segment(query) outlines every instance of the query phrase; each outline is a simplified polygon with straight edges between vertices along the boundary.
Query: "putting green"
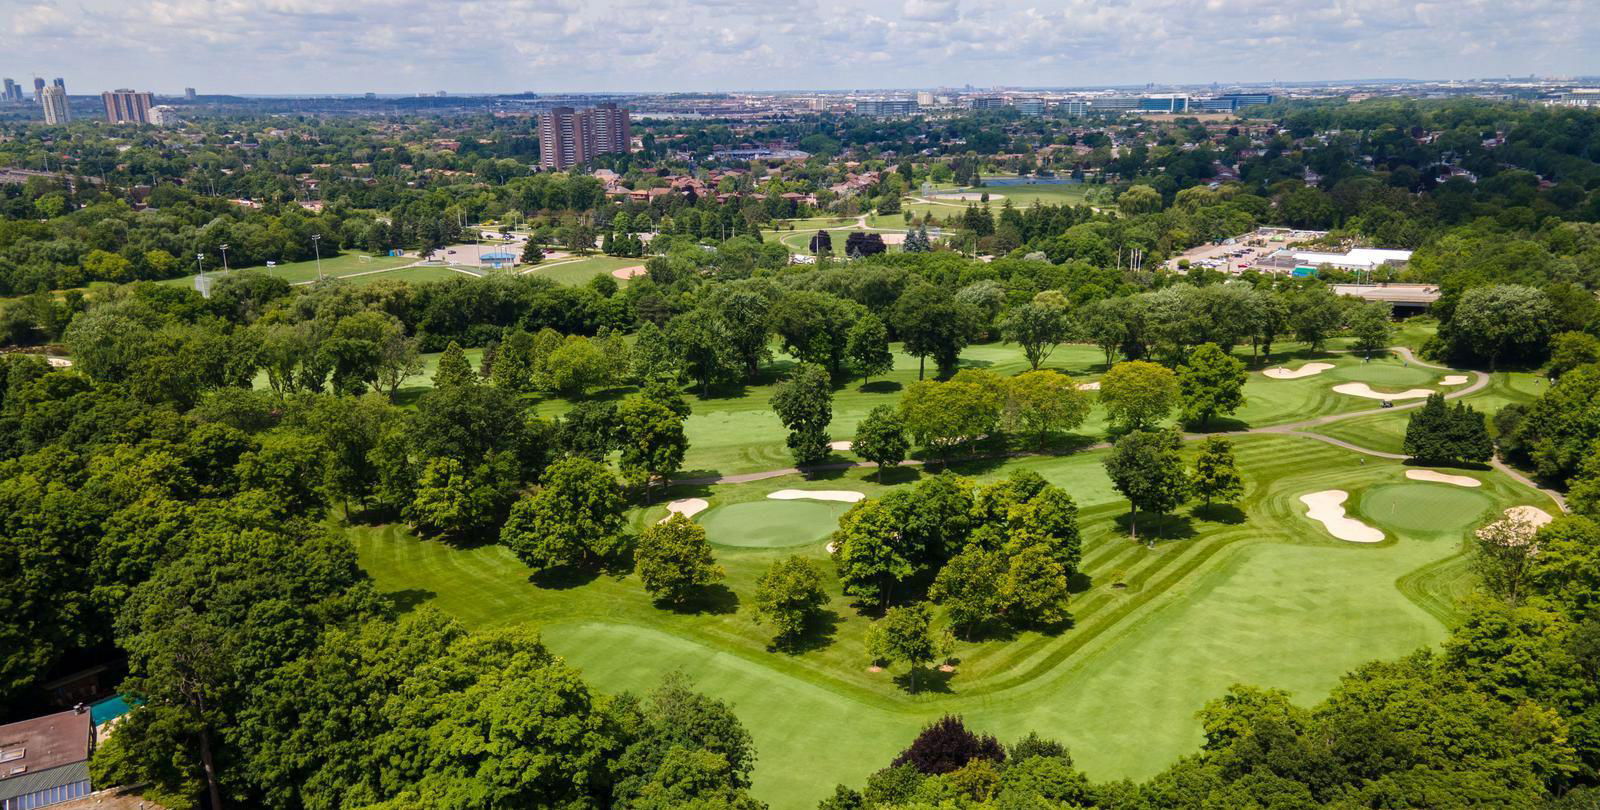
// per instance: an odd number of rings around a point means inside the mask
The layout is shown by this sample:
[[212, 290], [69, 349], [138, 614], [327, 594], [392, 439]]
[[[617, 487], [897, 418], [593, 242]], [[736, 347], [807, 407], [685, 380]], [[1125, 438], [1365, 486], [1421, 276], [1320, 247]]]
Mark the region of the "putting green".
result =
[[698, 522], [704, 527], [710, 542], [726, 546], [765, 548], [782, 548], [823, 541], [837, 526], [838, 518], [849, 508], [850, 504], [799, 500], [794, 501], [763, 500], [732, 504], [711, 509], [701, 515]]
[[1443, 371], [1401, 365], [1391, 362], [1373, 362], [1364, 364], [1359, 363], [1340, 366], [1325, 372], [1321, 376], [1339, 381], [1364, 382], [1375, 388], [1386, 388], [1403, 389], [1434, 384], [1442, 378]]
[[1357, 511], [1373, 523], [1396, 530], [1430, 534], [1450, 533], [1455, 534], [1481, 521], [1492, 500], [1480, 493], [1446, 484], [1420, 483], [1399, 483], [1370, 487], [1357, 498]]

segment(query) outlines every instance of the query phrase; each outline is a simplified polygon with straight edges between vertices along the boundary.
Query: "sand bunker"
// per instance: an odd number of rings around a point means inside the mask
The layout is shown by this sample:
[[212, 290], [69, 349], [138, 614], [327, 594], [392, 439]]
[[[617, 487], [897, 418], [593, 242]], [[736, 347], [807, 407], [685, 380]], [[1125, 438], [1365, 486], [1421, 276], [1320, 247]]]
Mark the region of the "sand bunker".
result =
[[65, 368], [73, 366], [73, 361], [69, 359], [61, 357], [47, 357], [47, 364], [53, 368]]
[[1346, 516], [1343, 504], [1348, 498], [1348, 493], [1341, 490], [1329, 490], [1304, 495], [1299, 498], [1308, 507], [1307, 516], [1324, 524], [1330, 534], [1341, 540], [1363, 543], [1375, 543], [1384, 540], [1383, 532], [1360, 521]]
[[1466, 476], [1446, 474], [1432, 470], [1418, 469], [1410, 469], [1406, 471], [1406, 478], [1413, 480], [1451, 484], [1464, 487], [1481, 487], [1481, 481]]
[[1551, 514], [1538, 507], [1526, 505], [1508, 508], [1506, 511], [1507, 517], [1515, 518], [1528, 523], [1536, 528], [1552, 522], [1554, 518]]
[[1100, 390], [1101, 386], [1100, 381], [1094, 381], [1092, 382], [1076, 384], [1079, 390], [1092, 391]]
[[681, 514], [688, 518], [708, 508], [708, 503], [705, 499], [697, 498], [688, 498], [673, 501], [667, 504], [669, 514], [657, 522], [665, 522], [671, 518], [672, 514]]
[[[938, 193], [933, 195], [934, 199], [943, 200], [978, 201], [983, 200], [984, 192], [961, 192], [957, 193]], [[992, 201], [1004, 200], [1004, 195], [992, 193], [988, 193], [988, 199]]]
[[879, 233], [885, 245], [903, 245], [906, 237], [906, 233]]
[[1467, 375], [1446, 375], [1441, 381], [1440, 385], [1451, 386], [1461, 385], [1467, 383], [1469, 379]]
[[827, 553], [831, 555], [837, 553], [839, 546], [837, 541], [830, 541], [824, 546]]
[[617, 279], [627, 280], [644, 275], [648, 272], [646, 267], [641, 265], [616, 269], [612, 271], [612, 275]]
[[1379, 400], [1400, 400], [1426, 398], [1436, 392], [1429, 389], [1416, 388], [1396, 393], [1383, 393], [1374, 390], [1365, 383], [1353, 382], [1335, 385], [1332, 390], [1338, 393]]
[[1263, 372], [1264, 376], [1274, 379], [1296, 379], [1315, 375], [1335, 367], [1329, 363], [1314, 362], [1305, 364], [1293, 371], [1285, 367], [1279, 367], [1268, 369]]
[[832, 490], [809, 490], [785, 489], [771, 493], [766, 497], [770, 499], [785, 500], [796, 500], [803, 499], [854, 503], [865, 499], [866, 495], [858, 491]]
[[837, 440], [829, 443], [829, 449], [837, 451], [850, 451], [853, 447], [853, 442], [848, 440]]

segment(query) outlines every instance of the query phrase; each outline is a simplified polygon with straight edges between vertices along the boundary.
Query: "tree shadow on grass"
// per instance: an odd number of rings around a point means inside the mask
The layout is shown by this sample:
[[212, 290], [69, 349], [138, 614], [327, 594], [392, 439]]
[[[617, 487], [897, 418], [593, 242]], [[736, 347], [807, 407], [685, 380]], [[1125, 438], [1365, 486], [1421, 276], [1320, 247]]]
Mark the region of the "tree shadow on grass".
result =
[[798, 655], [826, 648], [834, 643], [837, 628], [841, 621], [840, 614], [831, 610], [825, 610], [812, 615], [807, 621], [800, 635], [781, 644], [775, 642], [767, 647], [769, 651], [780, 652], [791, 655]]
[[[702, 468], [698, 469], [681, 470], [674, 474], [674, 479], [686, 479], [717, 478], [723, 476], [719, 469]], [[676, 487], [684, 485], [674, 483], [668, 486]]]
[[890, 380], [875, 380], [858, 386], [857, 391], [864, 394], [887, 394], [896, 392], [901, 390], [903, 386], [901, 382]]
[[1217, 416], [1206, 422], [1185, 423], [1185, 428], [1193, 432], [1206, 433], [1224, 433], [1241, 432], [1249, 430], [1251, 426], [1248, 422], [1237, 418], [1224, 416]]
[[[1190, 539], [1198, 535], [1190, 517], [1186, 515], [1174, 514], [1155, 515], [1150, 513], [1141, 512], [1137, 520], [1138, 542], [1145, 543]], [[1134, 524], [1129, 514], [1124, 513], [1117, 516], [1114, 521], [1122, 535], [1131, 535]]]
[[1416, 458], [1408, 458], [1403, 462], [1403, 466], [1414, 467], [1439, 467], [1484, 472], [1492, 469], [1490, 465], [1478, 462], [1451, 460], [1432, 460]]
[[1085, 592], [1093, 586], [1093, 577], [1081, 571], [1076, 571], [1068, 578], [1068, 592], [1073, 594]]
[[922, 468], [915, 466], [903, 466], [884, 468], [877, 468], [869, 473], [867, 480], [887, 486], [910, 483], [920, 480], [922, 476]]
[[529, 582], [538, 588], [550, 590], [567, 590], [584, 586], [589, 584], [599, 577], [600, 572], [594, 569], [564, 566], [537, 572], [529, 576]]
[[[942, 671], [936, 667], [923, 668], [919, 667], [893, 678], [895, 682], [901, 689], [913, 694], [932, 692], [938, 694], [953, 694], [950, 684], [956, 673]], [[913, 671], [915, 676], [913, 685]]]
[[656, 599], [654, 603], [657, 607], [682, 615], [698, 615], [702, 614], [725, 615], [738, 612], [739, 600], [736, 594], [726, 586], [721, 584], [712, 584], [695, 589], [682, 603], [673, 603]]
[[384, 598], [388, 599], [398, 614], [410, 613], [422, 604], [436, 597], [437, 593], [428, 589], [412, 588], [381, 594]]
[[1243, 524], [1246, 520], [1246, 515], [1243, 510], [1233, 504], [1214, 503], [1208, 506], [1198, 505], [1190, 509], [1190, 515], [1204, 520], [1231, 525]]

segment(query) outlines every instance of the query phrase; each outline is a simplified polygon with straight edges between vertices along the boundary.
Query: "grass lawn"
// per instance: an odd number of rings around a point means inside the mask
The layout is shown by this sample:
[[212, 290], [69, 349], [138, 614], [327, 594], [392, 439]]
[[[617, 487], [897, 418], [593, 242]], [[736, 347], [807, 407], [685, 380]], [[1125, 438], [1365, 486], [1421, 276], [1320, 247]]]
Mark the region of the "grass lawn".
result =
[[[400, 267], [418, 261], [413, 257], [372, 256], [363, 261], [365, 254], [345, 253], [321, 258], [322, 274], [329, 277], [341, 277]], [[262, 273], [284, 278], [292, 284], [313, 281], [318, 277], [318, 264], [316, 260], [301, 262], [282, 263], [270, 268], [263, 266], [247, 268]], [[192, 288], [194, 275], [164, 280], [159, 283]], [[394, 277], [383, 273], [374, 273], [378, 277]]]
[[[530, 268], [522, 268], [530, 275], [547, 277], [566, 285], [581, 285], [598, 276], [607, 275], [618, 269], [643, 265], [647, 258], [623, 258], [597, 255], [573, 260], [550, 260]], [[620, 285], [627, 284], [626, 280], [616, 279]]]
[[[1376, 450], [1395, 453], [1403, 452], [1404, 435], [1412, 410], [1408, 409], [1395, 409], [1381, 413], [1349, 419], [1314, 428], [1316, 432]], [[1549, 385], [1544, 375], [1527, 372], [1496, 372], [1490, 375], [1490, 384], [1483, 389], [1460, 399], [1491, 418], [1501, 408], [1510, 403], [1532, 403]]]
[[[1237, 442], [1248, 491], [1237, 509], [1185, 509], [1164, 521], [1164, 535], [1152, 549], [1126, 539], [1126, 507], [1106, 482], [1098, 451], [962, 467], [961, 472], [988, 479], [1025, 466], [1064, 486], [1080, 505], [1085, 551], [1069, 628], [1053, 633], [1023, 632], [958, 643], [954, 674], [924, 673], [920, 692], [910, 693], [902, 669], [870, 674], [863, 641], [870, 622], [841, 596], [820, 541], [784, 548], [750, 547], [712, 516], [742, 504], [761, 504], [777, 488], [804, 487], [883, 492], [866, 470], [849, 470], [809, 480], [795, 476], [739, 485], [677, 488], [669, 495], [707, 497], [717, 559], [729, 576], [685, 612], [654, 607], [632, 574], [540, 589], [506, 549], [493, 545], [463, 548], [417, 539], [395, 525], [351, 529], [363, 566], [405, 605], [428, 603], [477, 628], [529, 621], [541, 627], [547, 643], [602, 691], [649, 690], [672, 668], [687, 672], [702, 691], [730, 701], [754, 737], [760, 757], [755, 774], [756, 795], [780, 810], [813, 806], [837, 781], [858, 784], [905, 745], [921, 725], [949, 711], [1009, 742], [1030, 729], [1062, 739], [1093, 778], [1148, 777], [1200, 742], [1194, 711], [1237, 681], [1287, 689], [1303, 704], [1321, 698], [1344, 671], [1367, 660], [1397, 656], [1442, 640], [1453, 594], [1466, 587], [1468, 572], [1459, 562], [1464, 528], [1485, 514], [1543, 498], [1490, 471], [1480, 491], [1406, 481], [1403, 467], [1292, 436], [1249, 436]], [[816, 561], [827, 574], [832, 616], [796, 655], [767, 651], [768, 631], [753, 622], [749, 607], [755, 580], [772, 562], [794, 553]], [[1300, 494], [1334, 488], [1350, 491], [1353, 513], [1390, 535], [1382, 544], [1338, 542], [1305, 516]], [[637, 528], [666, 514], [658, 504], [630, 513]], [[889, 485], [903, 485], [924, 473], [904, 468], [888, 475]], [[1441, 508], [1453, 510], [1449, 526], [1429, 522], [1425, 516]], [[756, 537], [773, 516], [749, 515]]]

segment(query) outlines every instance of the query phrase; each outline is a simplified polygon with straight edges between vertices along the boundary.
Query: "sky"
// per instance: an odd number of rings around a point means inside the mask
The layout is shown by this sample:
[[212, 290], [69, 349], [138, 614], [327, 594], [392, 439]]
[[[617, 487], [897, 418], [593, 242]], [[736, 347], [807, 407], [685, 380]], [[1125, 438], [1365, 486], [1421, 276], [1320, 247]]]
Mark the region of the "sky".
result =
[[63, 77], [74, 95], [121, 87], [175, 94], [192, 85], [202, 93], [342, 93], [782, 90], [912, 88], [947, 86], [1069, 86], [1224, 83], [1382, 78], [1432, 79], [1600, 74], [1600, 0], [898, 0], [0, 0], [0, 72], [31, 86], [31, 76]]

